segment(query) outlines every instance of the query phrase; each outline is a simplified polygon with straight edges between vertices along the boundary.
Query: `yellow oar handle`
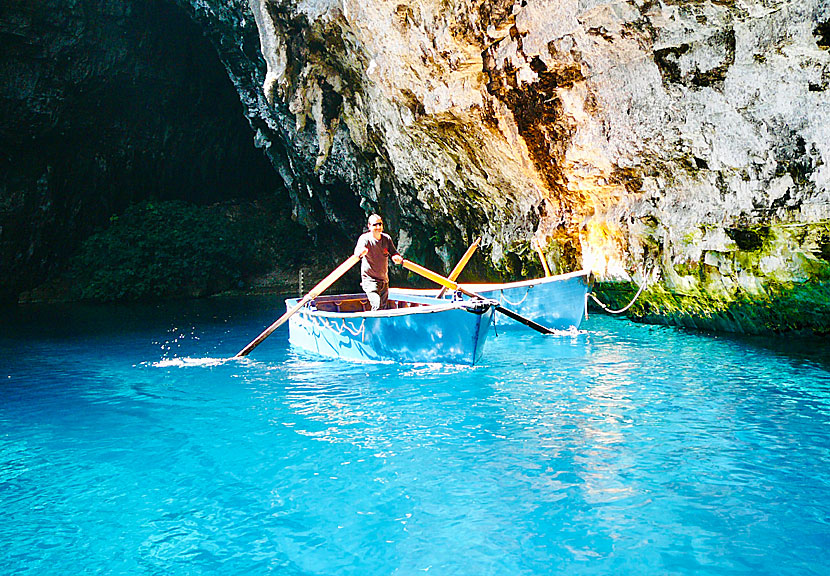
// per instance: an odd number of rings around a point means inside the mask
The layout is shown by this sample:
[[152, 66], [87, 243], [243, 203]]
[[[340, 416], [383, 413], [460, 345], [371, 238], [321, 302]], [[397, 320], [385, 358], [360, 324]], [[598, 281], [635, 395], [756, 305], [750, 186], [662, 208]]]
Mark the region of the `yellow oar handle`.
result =
[[546, 259], [540, 245], [538, 241], [532, 238], [531, 243], [536, 250], [539, 257], [545, 273], [546, 278], [551, 276], [551, 275]]
[[[482, 238], [478, 237], [468, 249], [453, 269], [448, 277], [449, 280], [455, 281], [458, 277], [480, 244]], [[443, 297], [447, 289], [445, 286], [438, 293], [439, 298]]]
[[402, 263], [403, 267], [432, 281], [450, 290], [458, 290], [458, 284], [453, 281], [417, 264], [406, 259], [404, 259]]
[[298, 303], [272, 324], [255, 339], [239, 352], [234, 357], [242, 357], [246, 356], [281, 325], [297, 312], [309, 301], [317, 297], [357, 263], [360, 259], [359, 255], [352, 255], [312, 289]]

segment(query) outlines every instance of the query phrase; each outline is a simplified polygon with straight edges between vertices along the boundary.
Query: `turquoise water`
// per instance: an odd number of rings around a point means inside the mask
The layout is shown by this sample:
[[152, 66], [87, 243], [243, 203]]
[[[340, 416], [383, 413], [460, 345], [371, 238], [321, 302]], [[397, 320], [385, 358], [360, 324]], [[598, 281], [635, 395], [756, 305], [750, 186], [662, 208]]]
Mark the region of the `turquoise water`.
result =
[[0, 572], [6, 574], [271, 574], [290, 575], [827, 574], [830, 566], [830, 347], [824, 340], [792, 338], [773, 340], [714, 337], [594, 315], [577, 335], [546, 337], [520, 330], [491, 335], [482, 364], [475, 367], [347, 363], [317, 358], [289, 349], [285, 329], [278, 330], [245, 361], [224, 362], [283, 311], [277, 299], [221, 300], [138, 307], [44, 307], [4, 313], [0, 326]]

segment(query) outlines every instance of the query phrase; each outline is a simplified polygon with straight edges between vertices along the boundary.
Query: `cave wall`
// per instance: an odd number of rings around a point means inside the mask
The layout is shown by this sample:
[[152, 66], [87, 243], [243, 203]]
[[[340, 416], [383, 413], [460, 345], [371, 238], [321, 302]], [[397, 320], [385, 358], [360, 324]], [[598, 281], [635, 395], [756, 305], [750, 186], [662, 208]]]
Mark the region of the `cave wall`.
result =
[[[626, 278], [654, 268], [675, 288], [699, 284], [699, 277], [678, 272], [720, 259], [736, 264], [733, 253], [742, 250], [729, 235], [762, 224], [804, 225], [806, 233], [828, 219], [828, 23], [830, 9], [824, 1], [632, 1], [626, 2], [525, 0], [518, 2], [311, 2], [252, 0], [246, 3], [255, 20], [266, 70], [257, 111], [271, 126], [260, 135], [291, 158], [282, 172], [301, 214], [314, 221], [321, 217], [348, 222], [355, 212], [343, 210], [343, 195], [355, 195], [363, 207], [388, 211], [406, 246], [425, 237], [448, 265], [465, 243], [479, 233], [494, 263], [532, 235], [547, 246], [555, 270], [583, 265], [608, 278]], [[724, 266], [725, 287], [758, 285], [765, 273], [755, 268], [736, 275]], [[777, 268], [778, 276], [797, 278], [799, 265], [786, 255]], [[789, 246], [808, 260], [825, 249], [819, 244]]]
[[[827, 281], [830, 244], [830, 99], [827, 92], [830, 73], [827, 32], [830, 4], [822, 1], [763, 1], [633, 2], [530, 2], [518, 12], [511, 34], [490, 49], [496, 71], [501, 71], [499, 99], [522, 102], [522, 93], [538, 87], [548, 94], [552, 121], [538, 121], [527, 131], [532, 155], [555, 166], [548, 188], [571, 200], [584, 265], [602, 277], [660, 283], [664, 289], [701, 300], [699, 327], [729, 325], [719, 310], [725, 301], [774, 308], [783, 293], [799, 283]], [[827, 330], [828, 319], [826, 303], [810, 321]], [[555, 130], [556, 139], [537, 136]]]
[[[824, 0], [599, 1], [551, 0], [436, 2], [315, 2], [250, 0], [267, 69], [262, 87], [270, 110], [278, 110], [291, 134], [283, 145], [294, 150], [308, 171], [309, 193], [331, 179], [344, 183], [365, 207], [388, 212], [404, 246], [422, 254], [433, 250], [448, 269], [467, 241], [482, 233], [484, 250], [495, 265], [535, 237], [545, 246], [554, 271], [588, 267], [601, 278], [659, 282], [670, 290], [728, 298], [744, 293], [764, 298], [769, 287], [825, 279], [828, 268], [830, 205], [830, 122], [828, 28], [830, 5]], [[294, 197], [298, 205], [309, 205], [309, 196], [298, 190]]]
[[399, 247], [418, 259], [449, 268], [477, 234], [483, 236], [483, 244], [494, 262], [501, 259], [507, 247], [532, 235], [542, 216], [544, 184], [528, 158], [524, 142], [514, 131], [510, 111], [486, 92], [487, 79], [482, 60], [482, 33], [477, 12], [467, 13], [468, 6], [430, 3], [409, 4], [352, 2], [272, 2], [252, 0], [248, 3], [256, 20], [262, 52], [267, 67], [262, 86], [270, 111], [275, 111], [297, 157], [290, 173], [293, 178], [299, 166], [308, 171], [302, 182], [309, 190], [298, 189], [294, 197], [301, 216], [322, 214], [354, 228], [354, 212], [338, 215], [327, 208], [349, 194], [357, 197], [361, 211], [379, 210], [399, 236]]
[[60, 271], [75, 248], [89, 234], [133, 202], [149, 199], [176, 200], [205, 204], [229, 198], [247, 198], [264, 193], [284, 193], [282, 183], [264, 155], [253, 147], [253, 136], [234, 86], [211, 44], [187, 11], [175, 3], [146, 0], [105, 1], [101, 0], [37, 1], [10, 0], [0, 5], [0, 221], [0, 302], [16, 302], [17, 295]]
[[[3, 213], [67, 219], [86, 212], [71, 203], [84, 193], [72, 189], [55, 209], [61, 164], [41, 161], [37, 153], [63, 144], [68, 134], [93, 134], [76, 128], [93, 117], [103, 93], [89, 78], [134, 78], [187, 52], [189, 59], [163, 80], [181, 88], [182, 102], [201, 103], [206, 90], [196, 89], [219, 59], [241, 105], [241, 112], [291, 201], [294, 217], [325, 240], [343, 242], [360, 230], [366, 211], [382, 211], [402, 250], [425, 263], [448, 268], [478, 234], [491, 267], [527, 254], [531, 237], [542, 243], [553, 271], [589, 268], [601, 278], [659, 282], [669, 290], [728, 297], [739, 292], [763, 296], [769, 286], [824, 280], [830, 254], [828, 169], [830, 133], [830, 5], [824, 0], [630, 0], [408, 1], [306, 0], [177, 0], [151, 3], [98, 3], [88, 0], [61, 4], [41, 13], [22, 1], [4, 4], [3, 41], [14, 48], [4, 56], [4, 114], [24, 119], [3, 130], [3, 149], [32, 137], [28, 151], [3, 156], [18, 176], [6, 177]], [[128, 154], [156, 155], [164, 127], [178, 119], [181, 130], [230, 120], [227, 105], [194, 118], [184, 106], [156, 124], [137, 107], [130, 112], [152, 128], [145, 144], [100, 162], [88, 154], [86, 179], [135, 166]], [[165, 27], [148, 6], [176, 15], [187, 14], [205, 37], [204, 43]], [[169, 50], [163, 58], [138, 59], [126, 46]], [[16, 260], [37, 269], [39, 259], [18, 250]], [[18, 59], [35, 61], [34, 74], [14, 69]], [[5, 217], [0, 241], [7, 242], [14, 218]], [[38, 40], [28, 19], [51, 33]], [[192, 166], [184, 153], [175, 162], [165, 153], [170, 165]], [[120, 102], [135, 101], [119, 87]], [[162, 84], [158, 71], [146, 75]], [[78, 114], [63, 103], [74, 100]], [[223, 142], [216, 154], [230, 153]], [[83, 63], [78, 73], [68, 61]]]

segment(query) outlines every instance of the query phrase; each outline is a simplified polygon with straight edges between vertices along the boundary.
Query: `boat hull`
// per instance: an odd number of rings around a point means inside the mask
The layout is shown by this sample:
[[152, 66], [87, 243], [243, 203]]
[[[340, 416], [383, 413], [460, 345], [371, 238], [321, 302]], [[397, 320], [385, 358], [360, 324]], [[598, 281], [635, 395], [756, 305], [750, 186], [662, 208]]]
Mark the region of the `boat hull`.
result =
[[[591, 280], [589, 271], [581, 271], [566, 274], [524, 281], [500, 284], [461, 284], [463, 288], [486, 298], [498, 301], [503, 306], [546, 327], [556, 330], [578, 329], [585, 316], [587, 295], [591, 288]], [[410, 294], [436, 295], [438, 290], [420, 291], [392, 288], [390, 295]], [[501, 326], [523, 326], [505, 316], [497, 314], [494, 321]]]
[[[493, 303], [477, 304], [469, 302], [456, 302], [413, 296], [396, 298], [394, 303], [406, 305], [402, 308], [371, 312], [347, 312], [331, 311], [338, 298], [360, 298], [360, 296], [326, 297], [318, 298], [314, 306], [302, 309], [289, 319], [289, 340], [294, 347], [329, 357], [366, 361], [394, 361], [410, 363], [429, 363], [474, 364], [480, 359], [493, 317]], [[289, 309], [297, 303], [297, 299], [288, 299], [286, 305]]]

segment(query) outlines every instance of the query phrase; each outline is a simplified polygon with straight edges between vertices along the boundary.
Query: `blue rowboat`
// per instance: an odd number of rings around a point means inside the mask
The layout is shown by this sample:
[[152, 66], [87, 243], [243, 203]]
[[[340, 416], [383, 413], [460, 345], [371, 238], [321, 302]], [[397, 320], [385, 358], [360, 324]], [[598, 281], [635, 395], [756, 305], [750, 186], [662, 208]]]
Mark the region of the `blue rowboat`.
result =
[[[488, 299], [496, 300], [504, 307], [549, 328], [556, 330], [578, 329], [585, 315], [587, 299], [592, 283], [590, 273], [584, 270], [565, 274], [511, 283], [471, 284], [461, 284], [462, 288]], [[439, 290], [415, 290], [396, 288], [390, 288], [390, 298], [405, 294], [436, 295]], [[522, 326], [501, 315], [496, 315], [495, 322], [500, 326]]]
[[[295, 347], [329, 357], [369, 361], [391, 361], [421, 363], [473, 364], [480, 359], [494, 313], [493, 301], [481, 300], [453, 301], [409, 294], [390, 297], [389, 308], [381, 311], [372, 311], [365, 295], [318, 296], [289, 319], [289, 341]], [[298, 299], [287, 299], [286, 305], [289, 310], [298, 303]]]

